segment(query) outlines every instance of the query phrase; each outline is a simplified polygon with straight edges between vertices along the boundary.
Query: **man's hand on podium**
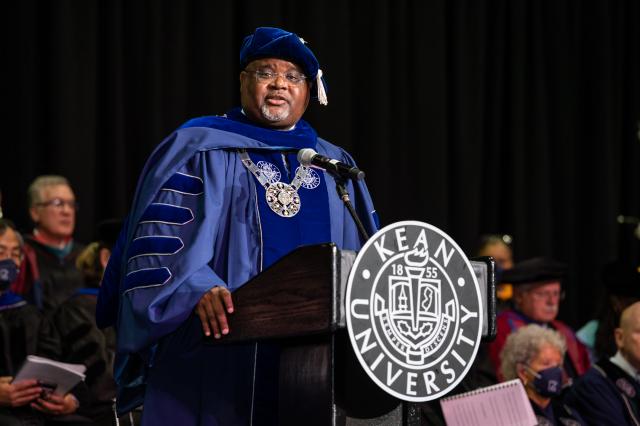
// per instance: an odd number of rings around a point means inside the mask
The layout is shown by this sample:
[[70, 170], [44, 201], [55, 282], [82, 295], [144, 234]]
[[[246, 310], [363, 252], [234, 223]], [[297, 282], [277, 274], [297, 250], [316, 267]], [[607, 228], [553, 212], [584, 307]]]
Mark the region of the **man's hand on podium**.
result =
[[203, 330], [206, 336], [210, 336], [213, 333], [214, 338], [218, 339], [230, 332], [226, 314], [230, 314], [234, 311], [231, 293], [229, 290], [223, 287], [215, 286], [205, 293], [196, 306], [196, 311], [202, 323]]

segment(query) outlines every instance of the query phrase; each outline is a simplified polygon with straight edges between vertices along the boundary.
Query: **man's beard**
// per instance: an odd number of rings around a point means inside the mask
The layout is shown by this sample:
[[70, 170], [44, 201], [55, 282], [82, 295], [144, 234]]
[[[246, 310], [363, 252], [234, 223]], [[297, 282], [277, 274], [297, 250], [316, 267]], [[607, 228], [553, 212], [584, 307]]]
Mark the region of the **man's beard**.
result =
[[281, 121], [287, 118], [290, 114], [290, 107], [287, 103], [285, 108], [280, 110], [280, 112], [274, 113], [270, 112], [268, 105], [264, 104], [260, 107], [261, 113], [263, 117], [267, 120], [271, 122], [276, 122]]

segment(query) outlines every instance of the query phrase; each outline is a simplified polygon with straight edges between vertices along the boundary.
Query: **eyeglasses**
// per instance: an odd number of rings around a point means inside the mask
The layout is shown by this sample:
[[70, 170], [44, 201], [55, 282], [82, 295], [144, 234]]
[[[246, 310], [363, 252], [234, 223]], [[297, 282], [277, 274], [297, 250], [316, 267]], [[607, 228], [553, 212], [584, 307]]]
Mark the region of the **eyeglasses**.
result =
[[278, 76], [282, 77], [289, 83], [296, 86], [302, 84], [307, 78], [305, 75], [294, 71], [290, 71], [284, 74], [280, 73], [276, 73], [271, 71], [262, 71], [260, 70], [254, 71], [245, 70], [243, 71], [254, 75], [257, 82], [262, 83], [270, 83], [276, 80]]
[[53, 198], [53, 199], [43, 202], [36, 203], [37, 206], [46, 207], [51, 206], [56, 209], [61, 210], [66, 206], [73, 210], [78, 211], [79, 209], [79, 205], [77, 201], [73, 200], [65, 200], [58, 198]]
[[562, 290], [546, 291], [534, 290], [530, 292], [535, 298], [542, 300], [548, 300], [549, 298], [561, 300], [564, 300], [565, 296], [565, 292]]

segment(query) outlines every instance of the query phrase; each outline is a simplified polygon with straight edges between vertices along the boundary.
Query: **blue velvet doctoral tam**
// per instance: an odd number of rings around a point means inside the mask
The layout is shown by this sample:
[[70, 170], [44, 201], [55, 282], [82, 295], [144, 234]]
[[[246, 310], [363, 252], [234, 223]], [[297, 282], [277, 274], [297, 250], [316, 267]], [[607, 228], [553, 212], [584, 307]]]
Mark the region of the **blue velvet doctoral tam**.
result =
[[[271, 130], [252, 125], [238, 109], [222, 117], [204, 117], [188, 122], [162, 142], [150, 157], [140, 177], [131, 212], [115, 247], [101, 285], [97, 309], [97, 322], [101, 327], [115, 325], [118, 333], [118, 356], [114, 373], [118, 386], [118, 410], [122, 413], [144, 403], [143, 424], [217, 425], [269, 423], [273, 418], [261, 417], [261, 406], [268, 405], [270, 384], [256, 372], [256, 363], [269, 362], [269, 347], [260, 345], [204, 346], [201, 322], [193, 310], [203, 294], [214, 286], [225, 286], [233, 292], [276, 260], [300, 245], [332, 241], [341, 249], [358, 250], [363, 243], [352, 219], [336, 193], [334, 178], [320, 170], [299, 191], [302, 201], [301, 213], [291, 218], [278, 217], [264, 202], [264, 189], [241, 162], [239, 149], [246, 149], [253, 162], [276, 168], [282, 181], [290, 183], [298, 166], [295, 154], [300, 148], [310, 147], [324, 155], [353, 165], [353, 160], [345, 151], [318, 137], [313, 129], [302, 120], [290, 131]], [[370, 196], [364, 182], [348, 182], [353, 203], [369, 233], [373, 234], [378, 226]]]

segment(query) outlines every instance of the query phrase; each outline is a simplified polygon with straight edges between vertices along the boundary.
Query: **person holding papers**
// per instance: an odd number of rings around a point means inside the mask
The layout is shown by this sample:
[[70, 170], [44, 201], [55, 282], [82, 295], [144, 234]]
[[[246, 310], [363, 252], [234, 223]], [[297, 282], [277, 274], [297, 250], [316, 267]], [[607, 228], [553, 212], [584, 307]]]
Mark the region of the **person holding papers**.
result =
[[519, 329], [508, 337], [500, 355], [502, 373], [505, 380], [520, 379], [524, 386], [539, 425], [582, 425], [586, 424], [578, 412], [563, 403], [561, 395], [565, 375], [562, 366], [563, 360], [566, 350], [566, 343], [563, 337], [556, 331], [534, 324], [530, 324]]
[[53, 358], [58, 352], [58, 343], [51, 325], [45, 320], [34, 306], [29, 304], [9, 289], [10, 285], [16, 279], [19, 266], [23, 257], [22, 250], [23, 240], [11, 222], [0, 218], [0, 342], [11, 342], [11, 345], [2, 344], [2, 356], [0, 360], [0, 426], [43, 425], [47, 417], [72, 413], [78, 408], [78, 402], [72, 394], [61, 396], [50, 394], [45, 397], [41, 386], [36, 379], [13, 382], [13, 377], [18, 371], [27, 355], [36, 353]]

